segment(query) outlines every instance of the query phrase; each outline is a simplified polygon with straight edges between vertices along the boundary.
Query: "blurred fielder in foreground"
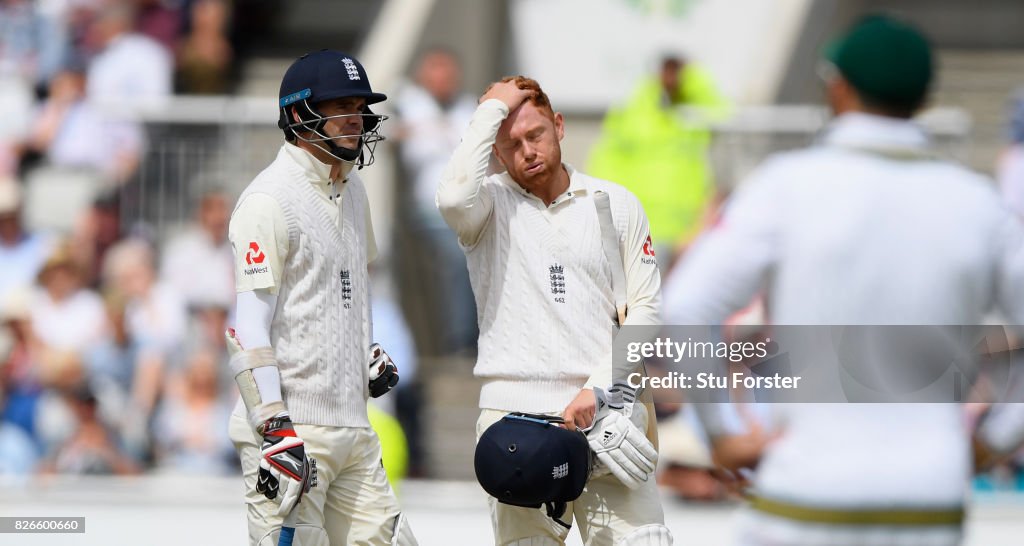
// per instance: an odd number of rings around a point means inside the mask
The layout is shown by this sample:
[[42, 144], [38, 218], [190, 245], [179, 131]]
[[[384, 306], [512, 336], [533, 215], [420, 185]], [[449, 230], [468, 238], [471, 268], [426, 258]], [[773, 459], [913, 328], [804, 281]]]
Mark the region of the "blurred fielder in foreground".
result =
[[281, 84], [279, 125], [287, 139], [276, 158], [241, 194], [228, 229], [236, 258], [237, 326], [227, 339], [232, 350], [231, 365], [244, 402], [237, 407], [228, 429], [241, 458], [246, 488], [250, 546], [275, 546], [283, 517], [292, 515], [297, 545], [307, 546], [338, 544], [416, 545], [381, 465], [381, 445], [367, 418], [367, 398], [381, 396], [398, 383], [397, 370], [385, 352], [372, 339], [367, 263], [377, 255], [365, 189], [352, 168], [372, 164], [381, 118], [368, 107], [387, 98], [372, 91], [365, 71], [357, 59], [335, 51], [324, 50], [298, 58], [287, 71]]
[[[590, 480], [581, 496], [568, 506], [587, 545], [670, 545], [653, 473], [656, 451], [645, 435], [649, 420], [643, 404], [597, 411], [595, 391], [612, 383], [612, 344], [617, 313], [612, 277], [616, 268], [624, 269], [626, 324], [657, 324], [660, 299], [660, 279], [650, 240], [647, 219], [637, 199], [621, 186], [585, 175], [562, 162], [560, 144], [564, 131], [562, 114], [556, 113], [537, 82], [521, 76], [494, 83], [482, 97], [463, 140], [453, 155], [437, 192], [437, 204], [447, 223], [457, 234], [466, 256], [479, 316], [479, 355], [474, 374], [483, 379], [477, 437], [511, 411], [561, 416], [570, 430], [592, 427], [587, 438], [603, 465]], [[490, 498], [496, 544], [547, 545], [564, 543], [571, 522], [538, 509], [502, 504]], [[603, 217], [608, 232], [615, 255], [606, 254], [602, 233]], [[502, 173], [487, 175], [492, 152], [500, 163]], [[576, 469], [558, 466], [549, 472], [568, 476]], [[598, 214], [597, 194], [604, 194], [605, 214]]]
[[[1024, 324], [1024, 229], [1001, 204], [990, 180], [934, 156], [925, 133], [909, 119], [923, 106], [933, 75], [932, 53], [926, 39], [915, 29], [886, 17], [864, 18], [828, 51], [824, 70], [829, 104], [837, 116], [813, 148], [772, 157], [744, 184], [728, 206], [720, 223], [703, 237], [668, 281], [666, 292], [666, 323], [718, 325], [765, 287], [769, 320], [774, 324], [833, 325], [892, 325], [979, 324], [995, 304], [1012, 324]], [[723, 428], [714, 415], [728, 406], [702, 407], [718, 461], [731, 469], [757, 466], [749, 507], [743, 512], [739, 543], [747, 545], [958, 545], [972, 464], [962, 405], [954, 404], [837, 404], [785, 404], [774, 408], [781, 425], [774, 439]]]

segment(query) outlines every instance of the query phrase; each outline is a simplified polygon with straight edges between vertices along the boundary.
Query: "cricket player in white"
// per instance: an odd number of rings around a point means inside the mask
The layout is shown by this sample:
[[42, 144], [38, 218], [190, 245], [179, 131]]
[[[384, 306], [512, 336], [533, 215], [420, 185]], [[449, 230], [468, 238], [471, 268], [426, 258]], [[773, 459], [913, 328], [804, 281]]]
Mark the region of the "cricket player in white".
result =
[[[837, 116], [813, 148], [771, 157], [746, 181], [728, 205], [721, 222], [701, 239], [666, 283], [666, 323], [715, 325], [743, 306], [764, 286], [770, 322], [786, 325], [978, 325], [995, 305], [1011, 324], [1024, 324], [1024, 229], [1001, 203], [991, 180], [937, 157], [922, 129], [908, 118], [923, 105], [932, 71], [930, 47], [915, 29], [888, 18], [875, 17], [862, 21], [829, 53], [830, 69], [825, 72], [829, 101]], [[781, 426], [778, 438], [750, 436], [719, 426], [729, 420], [706, 419], [713, 442], [735, 466], [756, 466], [750, 506], [742, 513], [740, 545], [958, 545], [971, 468], [971, 448], [962, 406], [955, 404], [833, 404], [784, 404], [773, 407]], [[728, 449], [745, 446], [742, 456]]]
[[365, 188], [352, 167], [371, 164], [381, 120], [368, 107], [387, 98], [372, 91], [364, 69], [354, 58], [339, 52], [324, 50], [301, 57], [288, 70], [281, 84], [281, 126], [287, 138], [274, 161], [244, 190], [232, 215], [228, 233], [236, 255], [237, 326], [227, 337], [233, 352], [231, 363], [242, 396], [228, 429], [241, 458], [246, 488], [250, 546], [276, 546], [281, 520], [294, 511], [296, 545], [317, 546], [348, 544], [415, 544], [381, 464], [381, 446], [367, 419], [367, 397], [382, 395], [398, 382], [397, 370], [380, 346], [372, 343], [367, 265], [376, 253]]
[[[479, 356], [473, 373], [485, 381], [481, 393], [477, 437], [501, 417], [512, 411], [563, 415], [568, 427], [592, 427], [620, 437], [647, 427], [647, 412], [639, 403], [631, 421], [614, 416], [595, 419], [595, 387], [609, 387], [612, 379], [612, 344], [616, 307], [611, 285], [612, 266], [603, 251], [600, 223], [593, 196], [598, 190], [607, 192], [624, 263], [628, 317], [624, 324], [658, 324], [660, 280], [645, 215], [636, 197], [617, 184], [592, 178], [561, 162], [560, 142], [564, 134], [563, 119], [535, 81], [519, 76], [493, 84], [481, 98], [464, 138], [452, 157], [437, 192], [437, 204], [446, 222], [457, 234], [466, 256], [479, 316]], [[574, 515], [586, 545], [671, 544], [652, 472], [630, 476], [614, 468], [615, 474], [594, 475], [583, 494], [566, 511]], [[539, 545], [563, 544], [569, 529], [547, 517], [544, 511], [501, 504], [491, 498], [492, 518], [496, 544]], [[487, 175], [492, 152], [504, 171]]]

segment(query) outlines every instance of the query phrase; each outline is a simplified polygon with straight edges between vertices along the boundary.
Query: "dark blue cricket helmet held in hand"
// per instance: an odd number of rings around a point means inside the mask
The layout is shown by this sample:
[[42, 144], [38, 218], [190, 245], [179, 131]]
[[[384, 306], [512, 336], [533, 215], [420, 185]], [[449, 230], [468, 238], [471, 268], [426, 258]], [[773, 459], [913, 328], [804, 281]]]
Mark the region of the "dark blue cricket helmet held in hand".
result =
[[567, 529], [570, 525], [560, 519], [565, 512], [567, 505], [581, 495], [591, 474], [593, 457], [587, 440], [581, 431], [570, 431], [560, 426], [563, 421], [557, 417], [519, 413], [511, 413], [489, 427], [481, 436], [476, 447], [474, 462], [477, 479], [485, 491], [500, 502], [516, 506], [538, 508], [544, 505], [548, 516]]
[[[320, 51], [306, 54], [295, 61], [286, 72], [282, 80], [279, 96], [279, 127], [283, 130], [288, 141], [293, 142], [297, 139], [316, 145], [332, 156], [360, 167], [373, 164], [376, 144], [385, 139], [379, 133], [380, 124], [387, 116], [374, 114], [368, 106], [387, 100], [386, 95], [373, 91], [365, 70], [356, 57], [337, 51], [324, 49]], [[317, 107], [318, 103], [329, 100], [349, 97], [365, 99], [365, 106], [360, 113], [324, 116]], [[362, 122], [362, 130], [357, 134], [328, 135], [324, 128], [328, 121], [334, 119], [341, 121], [358, 115]], [[338, 144], [358, 136], [358, 143], [354, 148]]]

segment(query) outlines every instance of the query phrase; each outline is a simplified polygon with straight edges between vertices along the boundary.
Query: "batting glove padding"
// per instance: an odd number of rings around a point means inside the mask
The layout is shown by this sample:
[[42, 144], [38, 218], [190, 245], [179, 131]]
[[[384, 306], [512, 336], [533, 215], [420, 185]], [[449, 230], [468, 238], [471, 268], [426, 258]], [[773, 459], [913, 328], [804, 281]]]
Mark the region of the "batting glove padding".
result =
[[599, 419], [587, 434], [588, 442], [600, 462], [625, 485], [631, 489], [636, 489], [646, 482], [655, 469], [658, 455], [653, 445], [643, 432], [633, 424], [629, 418], [617, 411], [608, 411]]
[[316, 485], [316, 460], [306, 456], [303, 441], [296, 434], [290, 418], [286, 414], [273, 417], [261, 426], [259, 432], [263, 435], [262, 452], [256, 486], [256, 491], [273, 500], [280, 497], [279, 516], [286, 516], [297, 505], [303, 495]]
[[374, 343], [370, 348], [370, 363], [369, 386], [370, 396], [374, 398], [380, 397], [389, 391], [398, 384], [399, 380], [398, 369], [390, 357], [383, 349], [380, 344]]

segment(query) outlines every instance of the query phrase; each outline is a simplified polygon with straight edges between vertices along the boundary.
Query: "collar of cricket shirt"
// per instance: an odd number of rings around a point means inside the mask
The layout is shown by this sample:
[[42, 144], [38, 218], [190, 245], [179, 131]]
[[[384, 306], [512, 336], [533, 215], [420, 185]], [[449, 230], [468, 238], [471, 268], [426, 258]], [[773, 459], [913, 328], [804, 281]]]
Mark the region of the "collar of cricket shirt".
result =
[[[570, 179], [569, 185], [565, 192], [556, 197], [548, 207], [551, 208], [559, 204], [570, 200], [588, 190], [585, 177], [569, 164], [564, 162], [561, 164], [566, 170]], [[504, 171], [499, 175], [504, 182], [522, 195], [531, 198], [539, 200], [540, 199], [517, 183]]]
[[[308, 180], [310, 182], [319, 186], [326, 186], [331, 183], [330, 174], [332, 166], [319, 160], [309, 152], [293, 144], [286, 143], [283, 148], [284, 152], [291, 158], [294, 163], [302, 169]], [[343, 163], [340, 175], [338, 181], [345, 180], [351, 170], [352, 165], [349, 163]]]
[[924, 129], [913, 121], [887, 117], [858, 112], [851, 112], [837, 117], [826, 127], [819, 140], [823, 144], [899, 158], [912, 159], [931, 158], [930, 140]]

